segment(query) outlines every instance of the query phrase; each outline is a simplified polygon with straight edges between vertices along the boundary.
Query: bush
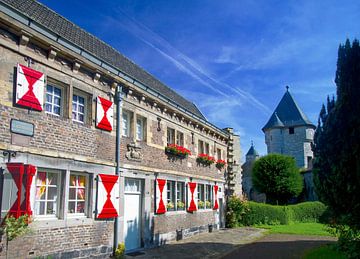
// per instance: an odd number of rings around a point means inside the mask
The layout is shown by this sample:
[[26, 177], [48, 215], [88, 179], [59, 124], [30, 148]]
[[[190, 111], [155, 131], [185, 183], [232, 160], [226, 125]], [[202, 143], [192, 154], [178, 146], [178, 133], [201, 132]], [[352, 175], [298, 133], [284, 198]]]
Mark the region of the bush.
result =
[[227, 223], [227, 227], [246, 226], [262, 224], [275, 225], [285, 225], [297, 222], [320, 222], [326, 212], [326, 206], [320, 202], [305, 202], [294, 205], [284, 206], [272, 205], [261, 203], [243, 201], [236, 197], [231, 197], [228, 202]]
[[115, 251], [115, 257], [116, 259], [120, 259], [124, 258], [125, 252], [125, 247], [124, 243], [119, 243]]

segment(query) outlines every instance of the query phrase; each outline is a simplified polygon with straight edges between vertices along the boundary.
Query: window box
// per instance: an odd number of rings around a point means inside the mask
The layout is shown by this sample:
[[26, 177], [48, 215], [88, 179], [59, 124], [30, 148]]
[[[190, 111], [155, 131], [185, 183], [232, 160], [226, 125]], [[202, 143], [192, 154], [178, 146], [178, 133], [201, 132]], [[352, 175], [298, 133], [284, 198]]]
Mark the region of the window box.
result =
[[215, 162], [215, 158], [206, 154], [202, 153], [200, 154], [199, 154], [196, 160], [198, 164], [201, 164], [205, 166], [209, 166]]
[[180, 158], [185, 158], [189, 155], [191, 155], [191, 151], [181, 146], [174, 144], [169, 144], [169, 145], [165, 147], [165, 152], [166, 154], [176, 156]]
[[216, 169], [217, 167], [220, 171], [221, 170], [225, 167], [226, 163], [225, 160], [222, 160], [220, 159], [216, 161]]

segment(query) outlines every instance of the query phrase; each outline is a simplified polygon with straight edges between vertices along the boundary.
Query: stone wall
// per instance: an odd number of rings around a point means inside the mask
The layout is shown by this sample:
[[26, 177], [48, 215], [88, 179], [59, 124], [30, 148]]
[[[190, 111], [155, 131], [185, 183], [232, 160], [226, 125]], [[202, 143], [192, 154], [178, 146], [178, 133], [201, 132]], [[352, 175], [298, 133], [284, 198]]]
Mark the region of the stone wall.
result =
[[86, 225], [81, 225], [64, 227], [32, 229], [29, 233], [24, 236], [16, 238], [8, 243], [8, 246], [6, 250], [6, 238], [4, 235], [0, 244], [2, 250], [0, 253], [0, 258], [48, 258], [48, 256], [51, 258], [87, 258], [91, 255], [95, 258], [108, 258], [112, 251], [113, 226], [112, 222], [94, 222], [94, 224]]

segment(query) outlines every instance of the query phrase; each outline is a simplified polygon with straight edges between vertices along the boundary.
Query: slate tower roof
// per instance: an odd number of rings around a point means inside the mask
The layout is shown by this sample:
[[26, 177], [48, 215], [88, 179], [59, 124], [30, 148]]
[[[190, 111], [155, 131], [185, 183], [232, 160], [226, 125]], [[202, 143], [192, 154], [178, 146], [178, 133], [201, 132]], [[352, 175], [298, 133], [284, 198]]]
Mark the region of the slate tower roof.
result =
[[258, 152], [256, 151], [253, 144], [251, 144], [251, 146], [248, 151], [246, 155], [247, 156], [259, 156]]
[[181, 107], [204, 120], [207, 120], [193, 102], [192, 103], [164, 84], [123, 55], [118, 51], [98, 38], [84, 30], [57, 13], [38, 2], [33, 0], [0, 0], [1, 1], [14, 9], [57, 35], [57, 37], [73, 44], [81, 48], [81, 51], [85, 51], [93, 55], [100, 60], [118, 69], [125, 74], [133, 78], [142, 83], [151, 89], [162, 94], [166, 97], [175, 102]]
[[287, 86], [287, 90], [273, 113], [268, 121], [262, 129], [264, 132], [269, 129], [281, 127], [307, 126], [315, 128], [315, 126], [307, 117], [300, 108], [290, 93]]

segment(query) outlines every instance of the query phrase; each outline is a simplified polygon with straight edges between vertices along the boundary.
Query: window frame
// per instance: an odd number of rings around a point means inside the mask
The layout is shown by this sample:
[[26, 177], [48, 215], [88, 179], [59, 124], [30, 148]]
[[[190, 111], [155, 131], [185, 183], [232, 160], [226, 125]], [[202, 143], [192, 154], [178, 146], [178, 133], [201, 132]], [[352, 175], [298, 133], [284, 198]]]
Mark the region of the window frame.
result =
[[[35, 190], [34, 201], [34, 214], [35, 218], [42, 219], [58, 219], [62, 216], [60, 215], [62, 208], [62, 200], [61, 196], [64, 190], [63, 189], [61, 183], [62, 175], [62, 171], [60, 170], [49, 169], [41, 168], [42, 169], [38, 169], [35, 180], [34, 186]], [[56, 194], [56, 200], [52, 201], [54, 202], [56, 207], [55, 212], [54, 214], [48, 214], [46, 211], [47, 211], [47, 207], [49, 200], [47, 199], [48, 195], [48, 189], [49, 187], [53, 187], [56, 186], [57, 189]], [[37, 187], [41, 187], [45, 185], [46, 191], [45, 190], [46, 199], [42, 200], [37, 198]], [[48, 186], [48, 173], [56, 174], [57, 176], [56, 185], [52, 185]], [[38, 185], [38, 179], [39, 173], [46, 173], [46, 184], [44, 185]], [[37, 214], [37, 203], [39, 203], [39, 207], [42, 202], [46, 203], [45, 204], [44, 212], [46, 212], [45, 214]], [[40, 211], [40, 206], [39, 209]]]
[[[139, 141], [146, 141], [146, 117], [140, 116], [141, 115], [136, 115], [136, 140]], [[141, 136], [139, 139], [139, 133], [138, 129], [139, 124], [138, 123], [140, 120], [140, 127], [141, 131], [140, 132]]]
[[180, 146], [184, 146], [184, 133], [180, 131], [176, 131], [175, 136], [176, 134], [176, 138], [175, 143]]
[[204, 145], [204, 141], [199, 139], [198, 142], [198, 154], [203, 154], [205, 150]]
[[[58, 117], [63, 116], [64, 112], [64, 105], [66, 96], [65, 95], [65, 90], [63, 86], [58, 86], [60, 85], [50, 82], [46, 84], [45, 91], [45, 95], [44, 110], [46, 114], [50, 114]], [[55, 101], [55, 97], [61, 98], [60, 99], [60, 103], [59, 105], [55, 104], [54, 99]], [[55, 88], [60, 90], [60, 96], [56, 96], [55, 93]], [[58, 114], [54, 112], [54, 108], [55, 106], [59, 107], [59, 114]], [[47, 96], [49, 95], [53, 98], [51, 98], [51, 102], [50, 104], [47, 100]], [[48, 89], [49, 85], [54, 90], [50, 93], [48, 93]], [[51, 111], [47, 111], [47, 105], [50, 105], [51, 109]]]
[[222, 150], [219, 148], [216, 149], [217, 158], [218, 160], [222, 160]]
[[[87, 97], [86, 95], [77, 91], [74, 91], [72, 97], [71, 104], [72, 102], [72, 121], [83, 124], [86, 124], [86, 120], [88, 112], [87, 103], [88, 102]], [[74, 110], [73, 108], [74, 104], [74, 96], [78, 96], [76, 97], [78, 98], [76, 99], [82, 98], [84, 99], [84, 103], [83, 105], [79, 105], [78, 99], [76, 103], [77, 105], [77, 110], [75, 111]], [[79, 106], [83, 106], [84, 111], [83, 113], [79, 112], [78, 109]], [[83, 116], [83, 121], [77, 119], [80, 113], [80, 115], [82, 114]], [[73, 118], [74, 112], [75, 112], [76, 116], [75, 116], [76, 118], [75, 119]]]
[[[67, 205], [67, 209], [68, 211], [66, 213], [68, 218], [77, 217], [87, 217], [88, 215], [89, 201], [89, 175], [84, 173], [74, 171], [70, 171], [69, 178], [69, 184], [67, 187], [68, 191], [67, 200], [66, 198]], [[78, 190], [77, 186], [71, 186], [71, 177], [72, 175], [85, 177], [85, 187], [80, 189], [84, 189], [84, 193], [85, 197], [83, 201], [84, 203], [84, 212], [79, 212], [81, 213], [75, 212], [73, 213], [69, 212], [70, 204], [70, 202], [75, 202], [75, 209], [78, 201], [77, 196], [77, 190]], [[70, 199], [70, 191], [71, 189], [75, 189], [75, 201], [74, 199]]]
[[[132, 113], [130, 111], [122, 109], [121, 122], [121, 136], [123, 137], [130, 138], [132, 136], [131, 129]], [[125, 117], [128, 119], [124, 120], [124, 118]], [[124, 125], [126, 125], [126, 128], [124, 128]], [[126, 122], [126, 123], [124, 122], [125, 120]], [[126, 133], [125, 131], [126, 129]]]
[[[175, 205], [176, 211], [185, 211], [186, 202], [185, 201], [185, 181], [176, 181], [176, 201]], [[178, 204], [177, 204], [179, 201], [183, 203], [184, 203], [184, 208], [180, 209], [178, 208]], [[180, 190], [179, 185], [181, 185], [181, 189]], [[178, 197], [181, 196], [181, 198]], [[178, 195], [179, 194], [181, 195]]]
[[172, 127], [167, 127], [167, 145], [175, 144], [175, 137], [176, 133], [175, 129], [171, 128]]
[[[167, 211], [175, 211], [176, 209], [176, 193], [177, 195], [176, 188], [176, 181], [168, 180], [166, 181], [167, 187], [167, 208], [166, 206]], [[170, 203], [170, 201], [173, 205], [173, 208], [168, 208], [168, 206]]]
[[[213, 205], [213, 186], [209, 184], [206, 184], [205, 187], [205, 209], [212, 209]], [[206, 201], [209, 201], [210, 203], [209, 207], [207, 206], [206, 205]]]
[[[204, 210], [206, 206], [205, 205], [205, 184], [199, 183], [197, 185], [198, 197], [197, 195], [198, 203], [198, 209], [200, 210]], [[201, 201], [204, 203], [204, 207], [202, 208], [200, 208], [199, 203]]]

